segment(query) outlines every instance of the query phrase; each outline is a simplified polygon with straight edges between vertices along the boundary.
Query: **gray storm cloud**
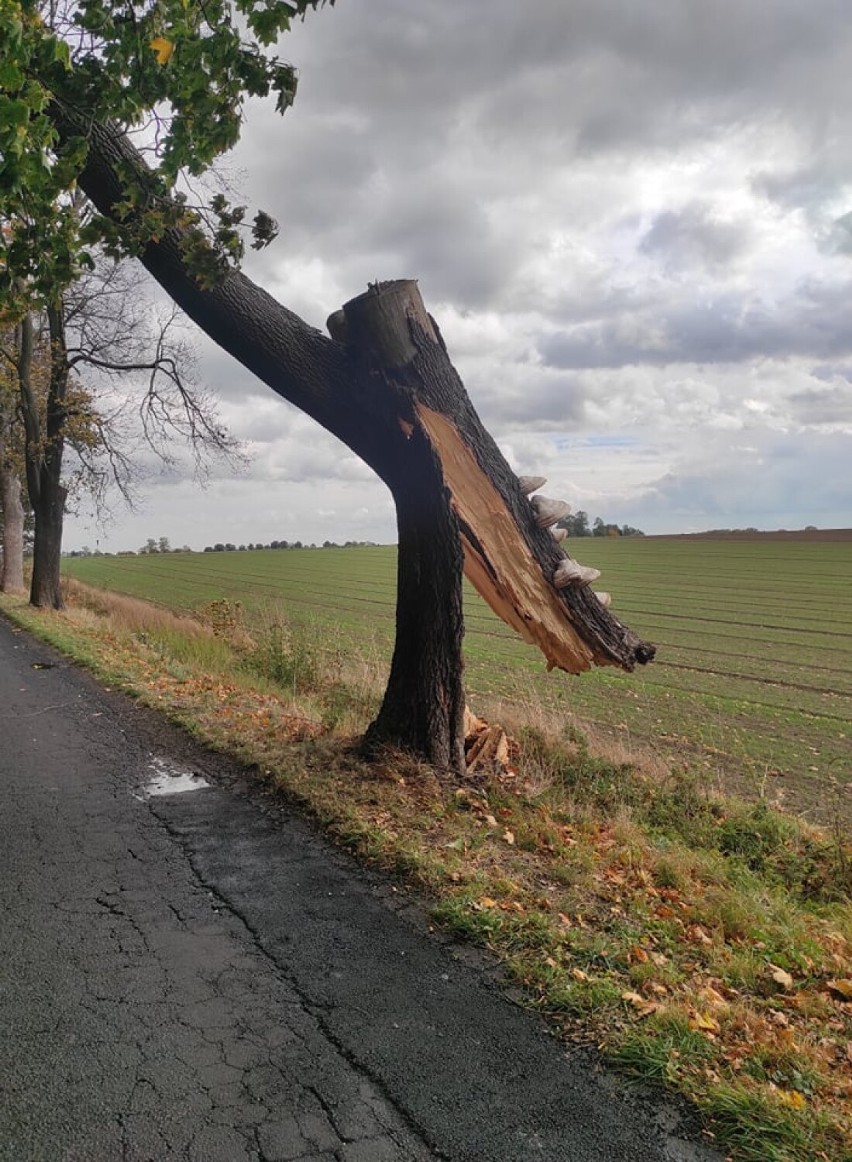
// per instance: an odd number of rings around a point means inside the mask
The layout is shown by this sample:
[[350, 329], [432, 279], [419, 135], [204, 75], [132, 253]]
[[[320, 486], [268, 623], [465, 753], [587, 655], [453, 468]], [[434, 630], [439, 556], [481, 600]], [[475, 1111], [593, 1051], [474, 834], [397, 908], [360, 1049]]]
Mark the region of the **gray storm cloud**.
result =
[[[712, 466], [698, 468], [709, 432], [750, 431], [749, 445], [764, 449], [761, 522], [783, 524], [815, 463], [822, 464], [821, 482], [807, 502], [808, 523], [849, 524], [848, 495], [832, 474], [845, 477], [852, 435], [850, 404], [852, 261], [848, 216], [852, 211], [852, 26], [846, 0], [717, 0], [712, 4], [674, 0], [538, 0], [535, 5], [467, 0], [344, 0], [296, 25], [280, 52], [300, 68], [298, 100], [283, 120], [257, 101], [249, 105], [243, 142], [228, 166], [244, 200], [269, 210], [282, 225], [275, 247], [247, 259], [246, 272], [319, 328], [328, 314], [376, 278], [417, 277], [477, 407], [524, 471], [545, 463], [551, 483], [576, 501], [592, 498], [604, 516], [675, 532], [685, 520], [723, 525], [755, 503], [755, 490], [730, 437], [719, 438]], [[251, 469], [234, 488], [275, 490], [285, 508], [298, 480], [333, 494], [322, 508], [323, 536], [357, 537], [352, 520], [394, 539], [392, 513], [376, 506], [372, 483], [319, 433], [208, 343], [199, 368], [251, 452]], [[197, 520], [207, 539], [235, 539], [200, 495]], [[277, 535], [258, 526], [253, 540]]]

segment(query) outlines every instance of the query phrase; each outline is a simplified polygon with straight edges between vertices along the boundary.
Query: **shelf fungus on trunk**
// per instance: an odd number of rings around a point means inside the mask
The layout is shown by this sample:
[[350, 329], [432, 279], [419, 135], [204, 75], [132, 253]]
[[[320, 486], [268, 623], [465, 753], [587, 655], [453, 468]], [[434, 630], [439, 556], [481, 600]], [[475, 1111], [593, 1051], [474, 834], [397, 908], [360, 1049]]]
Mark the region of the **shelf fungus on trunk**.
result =
[[520, 476], [518, 479], [518, 485], [521, 491], [525, 495], [529, 495], [544, 486], [547, 482], [546, 478], [530, 476]]
[[602, 604], [604, 608], [609, 608], [612, 603], [612, 597], [608, 592], [602, 591], [595, 591], [595, 595], [599, 602]]
[[560, 520], [569, 515], [572, 507], [565, 501], [548, 498], [539, 494], [532, 497], [530, 502], [534, 515], [536, 523], [540, 528], [548, 528], [554, 525]]
[[572, 585], [583, 587], [587, 586], [600, 577], [600, 571], [592, 567], [582, 565], [571, 558], [567, 557], [559, 563], [554, 573], [553, 583], [557, 589], [562, 589]]
[[551, 534], [554, 540], [557, 544], [561, 543], [568, 535], [566, 527], [555, 527], [551, 529]]

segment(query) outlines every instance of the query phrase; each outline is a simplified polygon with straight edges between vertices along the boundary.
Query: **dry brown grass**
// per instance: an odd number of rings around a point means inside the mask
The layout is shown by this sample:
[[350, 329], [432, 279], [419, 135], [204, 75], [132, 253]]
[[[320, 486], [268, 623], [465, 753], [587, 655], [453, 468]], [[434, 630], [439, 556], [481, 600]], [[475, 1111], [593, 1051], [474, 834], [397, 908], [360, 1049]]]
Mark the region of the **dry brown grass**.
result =
[[179, 634], [189, 638], [211, 638], [215, 634], [211, 627], [192, 617], [178, 615], [163, 607], [129, 596], [91, 587], [73, 579], [65, 578], [63, 582], [63, 589], [70, 616], [80, 615], [86, 611], [107, 622], [113, 631], [139, 635], [155, 633]]

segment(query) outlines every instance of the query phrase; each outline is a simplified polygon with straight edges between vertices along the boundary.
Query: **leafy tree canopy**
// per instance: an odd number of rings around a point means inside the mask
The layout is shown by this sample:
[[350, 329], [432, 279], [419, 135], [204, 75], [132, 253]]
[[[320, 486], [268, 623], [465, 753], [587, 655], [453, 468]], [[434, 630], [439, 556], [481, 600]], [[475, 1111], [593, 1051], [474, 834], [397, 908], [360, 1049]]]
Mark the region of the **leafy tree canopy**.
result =
[[[116, 256], [137, 252], [175, 225], [183, 229], [185, 256], [201, 285], [209, 285], [240, 260], [243, 250], [242, 226], [246, 211], [218, 193], [204, 206], [190, 204], [183, 178], [199, 175], [238, 141], [245, 102], [249, 97], [274, 95], [278, 111], [283, 113], [295, 99], [296, 71], [273, 54], [272, 47], [294, 19], [333, 0], [130, 0], [118, 4], [89, 0], [0, 0], [0, 301], [8, 311], [53, 298], [91, 262], [86, 247], [99, 243]], [[123, 173], [123, 224], [77, 213], [70, 197], [88, 156], [85, 130], [60, 141], [55, 122], [63, 111], [85, 120], [132, 131], [150, 166], [150, 174]], [[262, 212], [253, 219], [253, 246], [264, 246], [275, 236], [276, 224]]]

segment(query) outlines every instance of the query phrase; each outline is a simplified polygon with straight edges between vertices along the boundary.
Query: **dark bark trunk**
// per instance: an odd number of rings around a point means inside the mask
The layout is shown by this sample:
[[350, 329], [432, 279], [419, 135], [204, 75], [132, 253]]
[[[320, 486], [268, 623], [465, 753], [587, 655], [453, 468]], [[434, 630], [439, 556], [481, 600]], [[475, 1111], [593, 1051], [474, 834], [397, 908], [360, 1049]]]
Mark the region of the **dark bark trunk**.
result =
[[[595, 596], [582, 588], [555, 589], [552, 576], [563, 555], [546, 530], [540, 528], [515, 476], [479, 420], [413, 283], [383, 284], [351, 302], [329, 322], [334, 341], [325, 338], [243, 276], [233, 273], [211, 288], [200, 286], [186, 265], [183, 233], [169, 231], [146, 247], [140, 259], [165, 290], [203, 330], [278, 393], [343, 441], [391, 487], [397, 506], [400, 548], [396, 649], [386, 699], [367, 737], [372, 748], [390, 741], [456, 770], [459, 766], [462, 709], [459, 568], [462, 549], [467, 575], [500, 616], [544, 652], [549, 665], [577, 673], [593, 664], [618, 665], [628, 670], [653, 658], [654, 650], [609, 614]], [[124, 187], [117, 173], [130, 167], [143, 187], [148, 180], [143, 160], [119, 128], [93, 123], [57, 105], [52, 112], [61, 136], [85, 136], [90, 153], [79, 184], [101, 212], [118, 220]], [[380, 344], [373, 342], [376, 317], [387, 314]], [[163, 203], [152, 191], [151, 206]]]
[[0, 509], [3, 519], [2, 565], [0, 565], [0, 591], [10, 593], [21, 592], [24, 588], [23, 565], [24, 531], [24, 509], [21, 497], [22, 487], [18, 471], [11, 462], [9, 454], [13, 437], [13, 426], [11, 396], [3, 396], [0, 405]]
[[34, 506], [34, 518], [33, 566], [30, 591], [30, 604], [41, 608], [62, 609], [64, 605], [61, 589], [61, 554], [66, 490], [58, 480], [51, 480], [43, 490], [42, 498]]
[[464, 724], [462, 576], [463, 558], [457, 522], [451, 508], [440, 464], [424, 432], [418, 428], [408, 442], [404, 468], [391, 485], [397, 513], [398, 541], [396, 639], [389, 679], [380, 712], [366, 733], [363, 749], [372, 758], [384, 747], [397, 747], [424, 757], [435, 766], [461, 773], [464, 769]]
[[50, 345], [50, 372], [43, 427], [31, 379], [32, 349], [33, 345], [32, 320], [28, 317], [22, 325], [21, 359], [19, 377], [26, 436], [26, 465], [28, 489], [34, 517], [33, 569], [30, 592], [30, 604], [43, 608], [62, 609], [64, 605], [61, 590], [61, 551], [65, 502], [68, 494], [61, 481], [66, 413], [65, 408], [69, 375], [62, 305], [51, 305], [47, 310]]
[[24, 524], [24, 510], [21, 498], [21, 484], [17, 473], [9, 466], [4, 464], [0, 469], [0, 505], [3, 515], [3, 538], [2, 569], [0, 569], [0, 592], [16, 593], [24, 590], [23, 562]]
[[[394, 463], [385, 474], [396, 505], [398, 536], [396, 639], [389, 680], [380, 711], [363, 740], [366, 753], [373, 756], [385, 746], [396, 746], [426, 757], [435, 766], [461, 773], [464, 769], [464, 727], [462, 574], [464, 561], [458, 525], [439, 454], [415, 414], [420, 383], [410, 370], [419, 350], [410, 333], [408, 310], [417, 309], [428, 326], [428, 319], [414, 283], [404, 283], [402, 294], [383, 293], [376, 288], [350, 302], [329, 323], [330, 330], [345, 337], [354, 355], [396, 401], [397, 422], [404, 439]], [[435, 336], [422, 335], [422, 343], [437, 342]]]

